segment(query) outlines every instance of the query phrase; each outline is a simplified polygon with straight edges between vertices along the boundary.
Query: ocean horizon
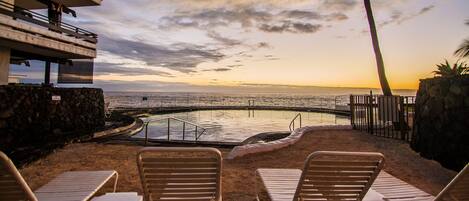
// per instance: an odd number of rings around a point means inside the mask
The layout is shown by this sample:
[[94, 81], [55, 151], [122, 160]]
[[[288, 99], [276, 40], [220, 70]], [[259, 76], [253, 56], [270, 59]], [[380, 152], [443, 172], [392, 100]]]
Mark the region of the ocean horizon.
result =
[[[157, 92], [107, 91], [104, 92], [105, 98], [105, 102], [109, 102], [109, 107], [114, 108], [146, 108], [163, 107], [186, 106], [244, 106], [248, 105], [263, 106], [277, 106], [326, 108], [333, 109], [338, 105], [348, 105], [350, 94], [370, 94], [370, 90], [372, 94], [381, 94], [380, 89], [354, 88], [347, 88], [317, 87], [316, 90], [307, 91], [303, 90], [292, 90], [288, 92], [281, 90], [277, 92], [267, 91], [263, 92], [259, 91], [255, 92], [242, 92], [230, 91], [224, 92], [216, 91], [202, 92], [198, 91], [186, 92]], [[394, 90], [394, 95], [409, 96], [416, 96], [416, 90], [409, 90]]]

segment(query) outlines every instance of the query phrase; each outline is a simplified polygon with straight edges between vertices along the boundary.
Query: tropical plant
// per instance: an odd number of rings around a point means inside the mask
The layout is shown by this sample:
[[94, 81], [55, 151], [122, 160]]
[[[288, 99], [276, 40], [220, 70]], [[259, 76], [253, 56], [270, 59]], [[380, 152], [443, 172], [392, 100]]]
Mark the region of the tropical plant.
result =
[[469, 59], [469, 40], [466, 39], [455, 52], [454, 54], [461, 57], [468, 57]]
[[433, 72], [436, 76], [447, 77], [454, 77], [469, 73], [469, 68], [465, 62], [460, 62], [458, 61], [452, 65], [446, 60], [445, 59], [445, 63], [443, 63], [437, 64], [437, 66], [438, 70]]
[[371, 36], [377, 64], [377, 68], [380, 82], [383, 93], [386, 96], [392, 96], [392, 93], [388, 82], [386, 77], [384, 63], [382, 55], [380, 50], [378, 37], [371, 6], [370, 0], [364, 0], [365, 8], [367, 15], [368, 21], [370, 28], [370, 32]]
[[[465, 39], [467, 40], [464, 40], [462, 44], [459, 47], [454, 53], [456, 56], [464, 57], [462, 58], [466, 57], [469, 58], [469, 39]], [[466, 25], [469, 25], [469, 20], [467, 20], [466, 23]]]

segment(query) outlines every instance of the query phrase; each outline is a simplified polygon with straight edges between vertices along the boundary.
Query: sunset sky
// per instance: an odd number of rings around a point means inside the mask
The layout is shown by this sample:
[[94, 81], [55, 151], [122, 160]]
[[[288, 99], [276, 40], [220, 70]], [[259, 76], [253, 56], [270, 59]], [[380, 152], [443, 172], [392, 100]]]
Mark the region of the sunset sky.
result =
[[[98, 55], [95, 61], [95, 87], [102, 87], [106, 90], [136, 90], [145, 91], [199, 89], [214, 87], [265, 87], [288, 86], [379, 87], [378, 78], [365, 10], [361, 0], [277, 0], [265, 1], [243, 0], [136, 0], [128, 1], [104, 0], [101, 7], [76, 8], [78, 18], [65, 17], [65, 21], [99, 34]], [[452, 55], [464, 38], [469, 38], [469, 26], [464, 25], [469, 18], [469, 3], [465, 0], [372, 0], [373, 7], [388, 79], [393, 89], [417, 89], [419, 79], [431, 77], [436, 64], [448, 59], [453, 62], [458, 59]], [[43, 78], [40, 71], [27, 74], [30, 80]], [[11, 73], [24, 73], [22, 68], [14, 66]], [[39, 67], [33, 69], [43, 69], [42, 64], [36, 63]]]

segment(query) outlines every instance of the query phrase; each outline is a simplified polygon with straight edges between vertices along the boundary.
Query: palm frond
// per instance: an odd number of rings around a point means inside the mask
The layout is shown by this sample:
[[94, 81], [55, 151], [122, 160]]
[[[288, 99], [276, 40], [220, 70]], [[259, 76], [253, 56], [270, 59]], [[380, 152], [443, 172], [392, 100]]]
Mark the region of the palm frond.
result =
[[469, 40], [464, 40], [464, 41], [460, 46], [454, 53], [456, 56], [465, 57], [469, 57]]
[[446, 60], [444, 61], [446, 62], [435, 65], [437, 66], [437, 71], [433, 71], [433, 74], [434, 72], [435, 76], [448, 77], [453, 77], [458, 76], [469, 73], [469, 68], [465, 62], [460, 62], [458, 61], [452, 65]]

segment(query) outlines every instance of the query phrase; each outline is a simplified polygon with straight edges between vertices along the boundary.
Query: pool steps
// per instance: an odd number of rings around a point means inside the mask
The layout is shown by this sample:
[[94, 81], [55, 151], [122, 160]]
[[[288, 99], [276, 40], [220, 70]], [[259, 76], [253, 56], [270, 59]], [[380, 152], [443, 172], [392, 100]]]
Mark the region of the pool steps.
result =
[[352, 129], [351, 125], [327, 125], [325, 126], [310, 126], [298, 128], [292, 131], [290, 135], [284, 138], [277, 140], [268, 142], [242, 145], [234, 147], [231, 151], [226, 158], [229, 159], [233, 159], [247, 155], [256, 153], [272, 151], [292, 145], [299, 141], [304, 134], [315, 131], [332, 130], [345, 130]]

